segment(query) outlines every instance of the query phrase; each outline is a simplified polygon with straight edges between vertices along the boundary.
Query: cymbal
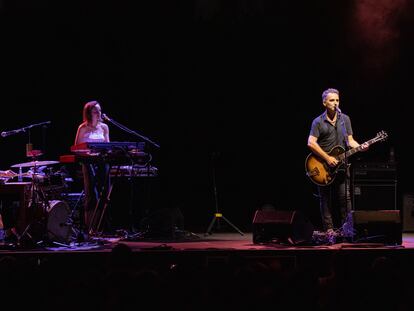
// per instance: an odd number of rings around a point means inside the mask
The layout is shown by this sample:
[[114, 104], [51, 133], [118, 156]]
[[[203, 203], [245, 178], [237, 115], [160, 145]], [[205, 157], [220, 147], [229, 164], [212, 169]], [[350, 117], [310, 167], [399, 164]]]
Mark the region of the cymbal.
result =
[[13, 168], [28, 167], [32, 167], [37, 166], [35, 167], [51, 165], [59, 163], [59, 161], [30, 161], [32, 162], [28, 162], [16, 164], [11, 166]]

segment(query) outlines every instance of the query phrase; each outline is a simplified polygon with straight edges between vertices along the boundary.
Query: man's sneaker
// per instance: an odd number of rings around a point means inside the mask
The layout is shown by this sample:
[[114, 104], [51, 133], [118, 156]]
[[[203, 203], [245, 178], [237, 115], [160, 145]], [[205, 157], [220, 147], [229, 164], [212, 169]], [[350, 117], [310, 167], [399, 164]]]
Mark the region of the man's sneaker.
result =
[[334, 244], [336, 243], [336, 239], [337, 233], [332, 229], [328, 229], [326, 233], [327, 240], [329, 244]]

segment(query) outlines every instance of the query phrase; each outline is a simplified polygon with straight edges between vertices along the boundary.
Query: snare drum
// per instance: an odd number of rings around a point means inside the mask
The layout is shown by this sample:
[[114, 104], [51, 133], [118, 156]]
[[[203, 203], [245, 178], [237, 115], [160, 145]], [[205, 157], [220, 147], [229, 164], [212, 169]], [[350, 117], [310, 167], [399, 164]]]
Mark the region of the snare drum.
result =
[[61, 194], [65, 191], [66, 187], [65, 181], [63, 176], [59, 174], [54, 174], [52, 175], [46, 175], [43, 179], [39, 184], [42, 190], [46, 195], [49, 200], [54, 200], [61, 199]]

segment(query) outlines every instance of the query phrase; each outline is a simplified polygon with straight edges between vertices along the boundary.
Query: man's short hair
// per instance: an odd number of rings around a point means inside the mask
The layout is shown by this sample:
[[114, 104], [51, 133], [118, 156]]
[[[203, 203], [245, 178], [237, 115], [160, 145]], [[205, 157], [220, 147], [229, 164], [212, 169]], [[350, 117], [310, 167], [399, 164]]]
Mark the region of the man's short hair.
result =
[[322, 97], [322, 102], [325, 102], [326, 98], [327, 97], [329, 93], [333, 93], [338, 94], [339, 97], [339, 91], [337, 89], [333, 88], [329, 88], [327, 89], [324, 91], [323, 90]]

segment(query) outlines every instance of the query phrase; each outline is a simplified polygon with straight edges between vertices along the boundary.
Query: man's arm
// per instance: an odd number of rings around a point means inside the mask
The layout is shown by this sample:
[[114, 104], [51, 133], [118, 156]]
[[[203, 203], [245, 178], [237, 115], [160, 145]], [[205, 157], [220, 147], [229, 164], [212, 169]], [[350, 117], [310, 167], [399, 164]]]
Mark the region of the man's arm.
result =
[[17, 176], [18, 174], [11, 170], [0, 170], [0, 175], [3, 177], [7, 177], [11, 178]]
[[319, 156], [326, 161], [329, 166], [335, 166], [338, 164], [338, 160], [334, 157], [331, 156], [322, 149], [317, 142], [317, 137], [310, 135], [308, 139], [308, 146], [310, 150], [314, 153]]
[[368, 144], [365, 143], [361, 145], [354, 139], [352, 135], [349, 135], [348, 138], [348, 140], [350, 147], [355, 148], [360, 146], [362, 147], [361, 151], [366, 151], [368, 148]]

